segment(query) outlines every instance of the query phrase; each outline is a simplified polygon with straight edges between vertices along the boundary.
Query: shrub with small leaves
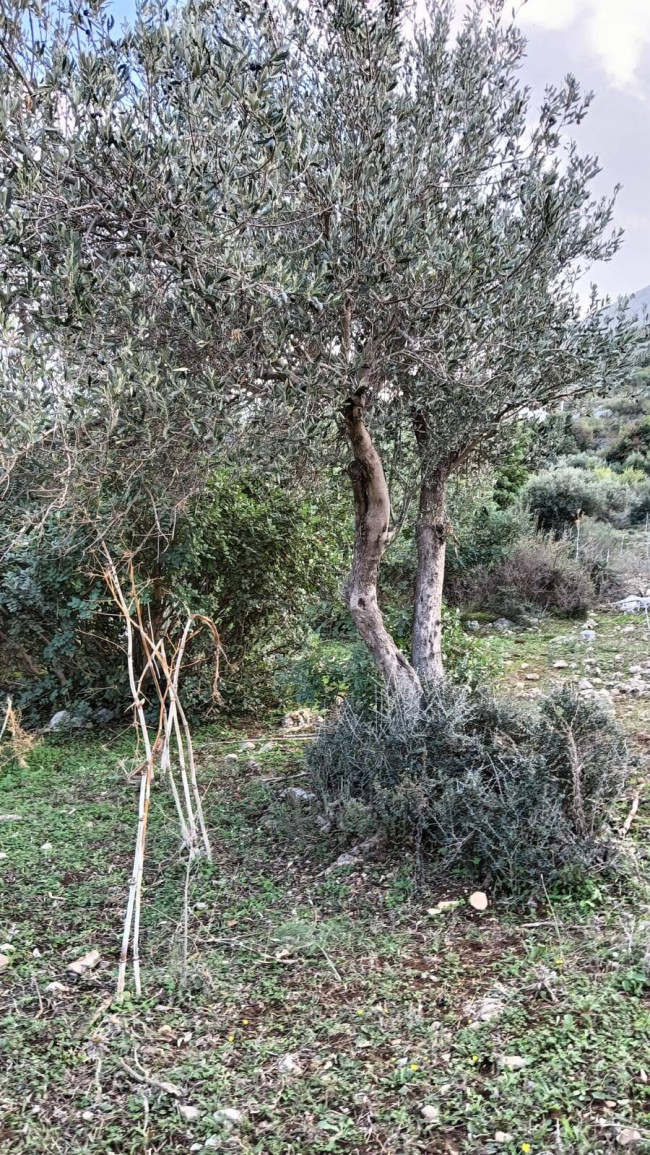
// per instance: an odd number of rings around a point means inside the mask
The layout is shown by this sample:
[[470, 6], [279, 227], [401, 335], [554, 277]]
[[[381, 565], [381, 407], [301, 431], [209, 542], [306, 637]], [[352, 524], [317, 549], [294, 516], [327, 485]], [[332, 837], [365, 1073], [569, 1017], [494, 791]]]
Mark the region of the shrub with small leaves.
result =
[[429, 687], [418, 711], [392, 699], [373, 709], [357, 710], [347, 704], [324, 726], [308, 756], [313, 784], [325, 800], [364, 802], [392, 839], [403, 839], [447, 872], [452, 868], [480, 883], [513, 894], [539, 885], [540, 875], [547, 881], [579, 876], [609, 854], [602, 834], [612, 802], [621, 794], [626, 768], [625, 742], [615, 721], [598, 703], [581, 699], [571, 687], [564, 687], [543, 700], [534, 711], [486, 694], [472, 694], [449, 681]]
[[588, 516], [607, 521], [625, 510], [629, 497], [626, 487], [609, 471], [589, 471], [568, 467], [563, 467], [553, 470], [543, 471], [529, 480], [522, 494], [522, 503], [534, 516], [539, 530], [551, 532], [559, 536], [569, 529], [573, 528], [581, 517]]

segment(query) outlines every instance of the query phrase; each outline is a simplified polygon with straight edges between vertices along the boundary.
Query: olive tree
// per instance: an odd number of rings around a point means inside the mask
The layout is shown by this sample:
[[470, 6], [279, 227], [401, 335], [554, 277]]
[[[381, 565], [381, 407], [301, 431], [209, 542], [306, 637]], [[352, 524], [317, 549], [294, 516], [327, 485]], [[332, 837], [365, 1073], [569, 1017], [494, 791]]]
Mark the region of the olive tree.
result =
[[285, 175], [297, 168], [287, 127], [291, 94], [282, 70], [283, 48], [265, 5], [193, 2], [175, 12], [158, 3], [143, 3], [133, 26], [118, 34], [105, 4], [33, 5], [18, 0], [0, 16], [0, 193], [4, 210], [0, 225], [0, 305], [3, 323], [2, 390], [6, 419], [0, 432], [5, 477], [19, 525], [40, 521], [64, 505], [102, 529], [109, 523], [166, 536], [192, 496], [204, 488], [215, 463], [238, 453], [258, 376], [264, 377], [273, 316], [288, 293], [305, 290], [299, 274], [282, 264], [281, 227], [293, 211], [285, 195]]
[[[409, 690], [441, 675], [441, 609], [448, 522], [444, 499], [450, 474], [486, 456], [515, 417], [594, 389], [613, 389], [625, 376], [634, 342], [624, 318], [601, 320], [595, 292], [587, 316], [581, 316], [575, 285], [591, 262], [610, 258], [620, 245], [620, 233], [611, 230], [613, 199], [594, 200], [589, 188], [599, 170], [597, 159], [581, 155], [569, 135], [586, 114], [590, 101], [572, 77], [546, 91], [538, 112], [518, 75], [526, 44], [516, 25], [503, 22], [501, 2], [472, 2], [455, 39], [452, 34], [452, 4], [434, 0], [421, 23], [412, 23], [405, 5], [314, 4], [293, 35], [297, 45], [286, 64], [293, 74], [296, 99], [293, 114], [309, 136], [310, 163], [302, 191], [307, 209], [297, 236], [324, 284], [322, 296], [304, 309], [295, 351], [293, 401], [317, 416], [339, 405], [354, 458], [350, 471], [357, 510], [354, 567], [346, 592], [350, 610], [388, 680]], [[383, 626], [377, 598], [378, 568], [392, 533], [389, 495], [383, 460], [398, 461], [417, 494], [417, 554], [411, 663], [397, 650]]]
[[[162, 505], [174, 516], [218, 459], [245, 453], [248, 466], [322, 475], [347, 441], [356, 518], [353, 568], [344, 591], [351, 613], [391, 688], [411, 698], [441, 673], [441, 611], [447, 519], [444, 497], [449, 476], [494, 451], [505, 428], [522, 413], [594, 389], [613, 388], [628, 371], [632, 345], [623, 317], [601, 320], [595, 295], [586, 317], [580, 314], [575, 285], [587, 265], [614, 255], [621, 235], [611, 230], [613, 201], [591, 197], [598, 161], [581, 155], [569, 136], [590, 105], [572, 77], [549, 89], [537, 114], [518, 73], [526, 46], [520, 32], [502, 18], [501, 0], [474, 0], [454, 37], [450, 2], [433, 0], [418, 23], [405, 2], [316, 2], [300, 6], [196, 0], [175, 12], [147, 3], [130, 32], [116, 37], [101, 5], [50, 18], [32, 35], [23, 0], [2, 26], [1, 188], [5, 203], [0, 250], [6, 341], [4, 387], [12, 418], [4, 449], [15, 490], [45, 508], [76, 500], [85, 514], [123, 518], [144, 493], [157, 525]], [[390, 489], [394, 478], [418, 507], [412, 660], [402, 654], [384, 625], [377, 592], [380, 562], [392, 536]]]

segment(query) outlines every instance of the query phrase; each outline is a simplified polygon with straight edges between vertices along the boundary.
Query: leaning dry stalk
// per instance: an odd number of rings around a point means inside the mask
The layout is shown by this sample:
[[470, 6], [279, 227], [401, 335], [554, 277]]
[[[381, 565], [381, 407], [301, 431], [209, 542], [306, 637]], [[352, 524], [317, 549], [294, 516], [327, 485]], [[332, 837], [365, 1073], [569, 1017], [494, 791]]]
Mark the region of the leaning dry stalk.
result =
[[13, 755], [18, 765], [22, 770], [27, 767], [26, 755], [34, 746], [36, 739], [25, 731], [20, 724], [19, 716], [13, 707], [12, 699], [10, 696], [6, 702], [4, 716], [0, 733], [1, 742], [6, 732], [10, 735], [10, 741]]
[[[129, 945], [131, 941], [135, 991], [141, 993], [139, 946], [142, 900], [142, 887], [147, 830], [155, 756], [160, 749], [160, 768], [167, 773], [179, 820], [182, 839], [188, 854], [188, 879], [191, 864], [199, 851], [199, 830], [206, 857], [211, 861], [212, 853], [199, 791], [190, 728], [178, 694], [180, 674], [187, 643], [193, 635], [193, 625], [207, 626], [215, 643], [216, 674], [218, 678], [219, 635], [213, 623], [202, 615], [189, 614], [179, 643], [169, 661], [164, 638], [155, 639], [145, 626], [137, 591], [133, 566], [129, 558], [129, 575], [134, 616], [124, 594], [115, 564], [105, 547], [104, 575], [110, 591], [125, 621], [127, 636], [127, 665], [136, 723], [142, 738], [146, 757], [142, 769], [135, 851], [122, 939], [117, 986], [117, 999], [124, 995]], [[155, 741], [151, 741], [145, 714], [144, 683], [150, 675], [159, 700], [159, 719]], [[138, 679], [135, 672], [134, 655], [135, 631], [141, 640], [146, 661]], [[172, 735], [176, 750], [182, 793], [178, 789], [172, 770]], [[184, 895], [185, 945], [187, 941], [187, 880]]]
[[134, 705], [145, 749], [146, 767], [142, 775], [139, 802], [138, 825], [133, 868], [123, 934], [117, 985], [117, 999], [122, 999], [124, 991], [129, 939], [133, 920], [133, 960], [136, 989], [140, 993], [139, 954], [139, 934], [141, 893], [151, 781], [153, 774], [153, 753], [144, 711], [144, 705], [135, 676], [132, 620], [122, 594], [118, 576], [113, 563], [109, 560], [110, 572], [118, 602], [125, 618], [127, 631], [127, 666]]

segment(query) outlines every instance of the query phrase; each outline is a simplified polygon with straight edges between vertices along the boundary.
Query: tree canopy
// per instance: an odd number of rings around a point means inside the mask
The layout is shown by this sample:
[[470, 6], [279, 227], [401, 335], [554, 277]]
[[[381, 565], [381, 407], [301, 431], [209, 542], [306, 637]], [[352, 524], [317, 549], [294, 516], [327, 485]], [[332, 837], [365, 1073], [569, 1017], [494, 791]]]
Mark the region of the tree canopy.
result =
[[[152, 525], [204, 485], [215, 462], [245, 454], [248, 467], [319, 475], [348, 440], [355, 456], [352, 473], [357, 519], [355, 564], [346, 595], [355, 620], [389, 682], [413, 685], [440, 674], [440, 616], [446, 534], [445, 488], [449, 473], [486, 455], [511, 420], [527, 410], [594, 389], [611, 389], [628, 373], [634, 342], [623, 316], [603, 318], [596, 295], [582, 316], [575, 286], [588, 265], [614, 255], [622, 237], [612, 227], [613, 198], [595, 199], [590, 190], [599, 162], [580, 153], [570, 136], [591, 103], [572, 76], [548, 88], [537, 112], [519, 76], [526, 43], [499, 0], [473, 0], [455, 36], [449, 0], [431, 0], [420, 20], [406, 3], [319, 2], [301, 7], [191, 1], [177, 10], [146, 3], [131, 30], [117, 36], [103, 5], [76, 9], [63, 21], [55, 4], [33, 19], [19, 2], [2, 30], [1, 189], [5, 207], [0, 245], [5, 340], [3, 388], [11, 417], [2, 446], [17, 508], [28, 521], [66, 501], [88, 518], [133, 521], [132, 508], [143, 504]], [[419, 497], [413, 665], [407, 662], [383, 627], [377, 600], [377, 570], [390, 537], [390, 482], [396, 478], [406, 498]]]

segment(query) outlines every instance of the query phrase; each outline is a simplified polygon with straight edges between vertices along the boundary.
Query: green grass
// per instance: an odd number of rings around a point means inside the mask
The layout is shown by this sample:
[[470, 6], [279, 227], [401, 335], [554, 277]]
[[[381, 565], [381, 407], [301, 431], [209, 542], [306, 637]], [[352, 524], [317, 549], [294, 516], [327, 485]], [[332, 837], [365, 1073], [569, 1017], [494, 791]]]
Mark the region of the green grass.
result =
[[[562, 1155], [622, 1150], [615, 1141], [621, 1127], [636, 1127], [644, 1137], [635, 1150], [650, 1152], [650, 988], [648, 980], [647, 818], [643, 806], [633, 829], [637, 848], [625, 878], [615, 885], [594, 882], [572, 897], [539, 893], [523, 908], [503, 904], [479, 914], [464, 904], [436, 918], [426, 912], [451, 891], [441, 880], [419, 879], [402, 853], [380, 855], [360, 869], [326, 872], [345, 844], [342, 835], [324, 835], [282, 796], [287, 783], [301, 784], [303, 744], [286, 740], [227, 765], [221, 756], [238, 748], [243, 734], [214, 732], [199, 742], [200, 776], [216, 854], [213, 865], [198, 864], [192, 879], [188, 976], [181, 984], [181, 907], [185, 868], [165, 786], [155, 783], [146, 874], [143, 938], [144, 996], [117, 1007], [111, 1004], [135, 830], [136, 790], [126, 781], [132, 755], [127, 742], [44, 741], [30, 755], [26, 769], [11, 768], [0, 781], [0, 814], [22, 814], [22, 821], [0, 822], [2, 941], [13, 945], [11, 966], [0, 978], [0, 1152], [167, 1155], [203, 1149], [264, 1155], [384, 1155], [516, 1152]], [[558, 623], [502, 647], [551, 677], [552, 635], [576, 629]], [[469, 1003], [491, 994], [504, 1004], [499, 1018], [472, 1027]], [[93, 947], [101, 951], [101, 966], [77, 981], [67, 973], [68, 963]], [[600, 629], [595, 655], [604, 666], [609, 644], [627, 638], [614, 617]], [[211, 1113], [226, 1106], [244, 1112], [236, 1127], [216, 1123]], [[200, 1108], [199, 1120], [184, 1121], [176, 1102]], [[293, 1054], [301, 1073], [283, 1075], [278, 1063]], [[501, 1060], [514, 1055], [527, 1060], [522, 1070], [509, 1070]], [[426, 1105], [438, 1107], [439, 1120], [429, 1123], [421, 1114]], [[155, 1080], [177, 1085], [180, 1101], [156, 1085]], [[513, 1136], [497, 1145], [498, 1130]]]

